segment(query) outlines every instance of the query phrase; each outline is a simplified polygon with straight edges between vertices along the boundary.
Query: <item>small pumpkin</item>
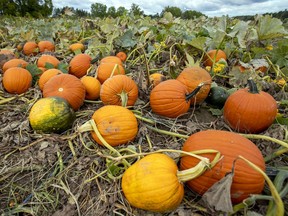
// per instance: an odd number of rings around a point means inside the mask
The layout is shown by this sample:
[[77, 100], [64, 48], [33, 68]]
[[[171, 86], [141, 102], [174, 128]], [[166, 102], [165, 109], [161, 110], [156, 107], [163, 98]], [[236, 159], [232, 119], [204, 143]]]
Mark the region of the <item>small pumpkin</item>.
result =
[[20, 59], [14, 58], [16, 59], [12, 59], [6, 62], [3, 66], [3, 70], [4, 72], [8, 69], [14, 67], [19, 67], [26, 68], [26, 67], [28, 64], [28, 62], [22, 59]]
[[121, 183], [123, 192], [126, 198], [131, 205], [137, 208], [143, 209], [148, 211], [157, 212], [163, 213], [175, 210], [180, 204], [184, 196], [184, 189], [183, 185], [179, 180], [177, 176], [178, 168], [176, 164], [173, 159], [166, 155], [158, 153], [153, 153], [155, 154], [148, 155], [138, 161], [131, 166], [124, 172]]
[[45, 98], [40, 98], [32, 107], [29, 114], [29, 121], [31, 126], [33, 130], [40, 132], [47, 133], [61, 133], [71, 128], [73, 123], [76, 118], [75, 112], [74, 111], [66, 100], [60, 97], [49, 97]]
[[77, 51], [78, 53], [78, 51], [83, 52], [84, 52], [85, 48], [85, 46], [81, 43], [74, 43], [70, 45], [69, 48], [70, 51], [75, 52]]
[[230, 95], [227, 99], [225, 103], [223, 113], [224, 119], [233, 130], [246, 133], [258, 133], [262, 132], [272, 125], [274, 121], [277, 114], [277, 103], [275, 99], [269, 94], [263, 91], [258, 91], [257, 87], [253, 80], [249, 79], [248, 82], [249, 88], [243, 88], [238, 90]]
[[45, 69], [45, 65], [46, 67], [48, 63], [49, 64], [53, 65], [54, 68], [57, 68], [60, 62], [55, 56], [49, 55], [42, 55], [42, 57], [41, 55], [37, 61], [37, 66], [40, 67], [44, 67]]
[[[92, 117], [99, 131], [102, 136], [106, 141], [106, 142], [112, 146], [116, 146], [130, 142], [128, 141], [133, 141], [137, 134], [138, 130], [138, 123], [136, 118], [132, 112], [126, 108], [121, 106], [111, 105], [107, 105], [102, 107], [95, 111]], [[98, 144], [103, 145], [102, 143], [94, 131], [91, 131], [92, 137]]]
[[[257, 172], [241, 159], [236, 160], [238, 157], [240, 155], [252, 162], [264, 171], [265, 169], [265, 162], [261, 152], [256, 145], [246, 138], [238, 134], [229, 131], [211, 130], [205, 130], [207, 131], [202, 131], [192, 134], [185, 142], [182, 149], [183, 151], [190, 152], [206, 149], [213, 149], [219, 151], [223, 157], [214, 167], [206, 171], [200, 176], [187, 182], [188, 187], [199, 194], [202, 195], [214, 184], [223, 178], [227, 174], [231, 172], [234, 161], [235, 161], [233, 182], [231, 188], [231, 199], [232, 203], [237, 203], [241, 202], [252, 194], [258, 194], [262, 192], [265, 182], [265, 180], [261, 173]], [[199, 159], [185, 155], [180, 160], [180, 169], [183, 170], [189, 169], [199, 163]], [[215, 154], [209, 153], [201, 154], [201, 156], [209, 158], [211, 162], [215, 156]]]
[[23, 47], [23, 53], [26, 55], [36, 55], [39, 51], [38, 44], [36, 42], [32, 41], [29, 41], [25, 43]]
[[124, 67], [120, 64], [112, 62], [101, 62], [97, 69], [97, 78], [100, 82], [102, 85], [106, 79], [107, 80], [110, 77], [121, 74], [124, 75], [125, 75], [125, 71]]
[[152, 87], [154, 87], [160, 83], [161, 82], [166, 80], [165, 76], [163, 74], [159, 73], [154, 73], [150, 75], [149, 78], [150, 82], [152, 85]]
[[53, 52], [55, 51], [55, 47], [54, 43], [50, 42], [52, 41], [43, 40], [41, 41], [39, 41], [38, 44], [39, 51], [42, 53], [48, 51]]
[[189, 110], [191, 98], [195, 96], [199, 91], [203, 85], [202, 83], [189, 94], [187, 87], [179, 81], [174, 79], [170, 79], [172, 80], [167, 80], [162, 82], [152, 89], [150, 96], [150, 105], [153, 112], [159, 115], [166, 116], [166, 117], [175, 118], [185, 113]]
[[87, 74], [87, 70], [90, 68], [91, 64], [91, 62], [92, 58], [87, 54], [82, 54], [82, 53], [77, 55], [72, 58], [69, 64], [69, 73], [79, 78], [80, 78]]
[[211, 105], [220, 109], [222, 109], [229, 95], [228, 89], [227, 91], [224, 87], [218, 86], [214, 86], [212, 87], [211, 87], [210, 91], [205, 101]]
[[83, 76], [81, 79], [81, 81], [85, 87], [86, 91], [85, 99], [90, 100], [95, 100], [99, 98], [100, 96], [101, 82], [100, 84], [99, 80], [94, 77], [90, 76]]
[[116, 57], [120, 58], [122, 62], [126, 61], [127, 57], [127, 54], [125, 52], [121, 51], [117, 53], [116, 56]]
[[181, 71], [181, 72], [176, 79], [186, 86], [187, 86], [189, 92], [193, 91], [200, 83], [205, 83], [199, 91], [195, 96], [191, 98], [191, 103], [192, 105], [197, 104], [199, 104], [205, 100], [209, 93], [211, 86], [212, 79], [209, 73], [204, 69], [198, 66], [194, 66], [192, 67], [188, 67]]
[[23, 68], [19, 67], [13, 67], [6, 70], [3, 76], [3, 80], [2, 81], [4, 89], [8, 92], [14, 94], [20, 94], [26, 92], [32, 85], [32, 76], [29, 71]]
[[206, 54], [203, 59], [203, 63], [206, 68], [208, 66], [212, 67], [213, 66], [213, 62], [217, 62], [221, 59], [227, 60], [227, 56], [225, 52], [223, 50], [219, 49], [218, 50], [216, 49], [211, 49], [213, 50], [209, 50]]
[[135, 103], [138, 97], [138, 87], [134, 80], [133, 80], [129, 77], [126, 75], [117, 75], [107, 79], [102, 85], [100, 93], [100, 98], [102, 102], [106, 105], [117, 105], [126, 107], [127, 106], [133, 106]]
[[77, 110], [81, 107], [84, 102], [86, 90], [84, 85], [82, 84], [81, 80], [74, 76], [69, 74], [59, 74], [61, 75], [54, 76], [48, 80], [45, 84], [43, 88], [43, 97], [58, 96], [63, 98], [66, 99], [75, 111]]
[[46, 70], [45, 70], [40, 77], [38, 81], [38, 84], [41, 91], [43, 91], [44, 85], [49, 79], [57, 75], [62, 74], [62, 71], [61, 71], [57, 69], [52, 69], [54, 68]]

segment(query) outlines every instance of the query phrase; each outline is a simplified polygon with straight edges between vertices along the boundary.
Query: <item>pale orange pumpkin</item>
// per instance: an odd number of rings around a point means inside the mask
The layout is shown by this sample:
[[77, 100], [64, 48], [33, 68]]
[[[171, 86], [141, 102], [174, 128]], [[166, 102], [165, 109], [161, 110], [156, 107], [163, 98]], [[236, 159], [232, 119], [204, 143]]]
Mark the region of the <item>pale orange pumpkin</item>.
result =
[[66, 99], [71, 106], [75, 111], [79, 109], [82, 105], [84, 103], [85, 95], [86, 92], [85, 87], [82, 83], [81, 80], [74, 76], [69, 74], [60, 74], [49, 79], [45, 84], [43, 90], [43, 97], [56, 96], [62, 97], [62, 98]]
[[138, 97], [138, 87], [134, 80], [133, 80], [129, 77], [126, 75], [117, 75], [107, 79], [102, 85], [100, 93], [100, 97], [102, 102], [106, 105], [117, 105], [126, 107], [127, 106], [133, 106], [135, 103]]
[[75, 56], [71, 59], [71, 60], [69, 64], [69, 73], [79, 78], [80, 78], [87, 74], [87, 70], [90, 68], [91, 64], [91, 62], [92, 58], [87, 54], [79, 54]]
[[149, 80], [152, 85], [152, 87], [158, 86], [157, 85], [161, 82], [166, 80], [166, 79], [164, 75], [160, 73], [154, 73], [149, 76]]
[[[102, 85], [106, 79], [107, 80], [110, 77], [121, 74], [123, 75], [125, 74], [125, 70], [123, 66], [122, 67], [122, 63], [120, 64], [112, 62], [101, 62], [97, 69], [97, 78], [100, 82]], [[120, 58], [119, 60], [121, 61]], [[116, 58], [118, 58], [117, 56]]]
[[212, 67], [213, 65], [214, 60], [216, 64], [220, 59], [224, 59], [226, 62], [227, 58], [226, 54], [223, 50], [219, 49], [218, 50], [214, 49], [211, 49], [213, 50], [209, 50], [206, 55], [205, 55], [203, 59], [203, 63], [205, 67], [208, 66]]
[[40, 77], [38, 81], [38, 84], [41, 91], [43, 91], [44, 85], [49, 79], [57, 75], [62, 74], [62, 71], [61, 71], [57, 69], [47, 69], [49, 70], [45, 70]]
[[81, 43], [74, 43], [70, 45], [69, 48], [70, 51], [75, 52], [78, 50], [80, 50], [82, 53], [85, 49], [85, 46]]
[[55, 56], [49, 55], [42, 55], [37, 61], [37, 66], [40, 67], [44, 67], [44, 69], [47, 63], [50, 64], [51, 64], [55, 67], [53, 68], [57, 68], [60, 62]]
[[80, 79], [81, 81], [85, 87], [86, 91], [85, 99], [90, 100], [95, 100], [99, 98], [100, 94], [101, 84], [97, 78], [90, 76], [84, 76]]
[[20, 94], [26, 92], [32, 85], [32, 76], [29, 71], [23, 68], [19, 67], [13, 67], [8, 69], [7, 69], [3, 76], [3, 80], [2, 81], [4, 89], [8, 92], [14, 94]]
[[39, 51], [38, 44], [36, 42], [32, 41], [29, 41], [25, 43], [23, 47], [23, 53], [26, 55], [36, 55]]
[[28, 62], [22, 59], [20, 59], [14, 58], [16, 59], [12, 59], [6, 62], [3, 66], [3, 70], [4, 72], [8, 69], [14, 67], [19, 67], [26, 68], [26, 67], [28, 64]]
[[53, 52], [55, 51], [55, 47], [54, 43], [50, 42], [52, 41], [43, 40], [41, 41], [39, 41], [38, 44], [39, 51], [42, 53], [48, 51]]

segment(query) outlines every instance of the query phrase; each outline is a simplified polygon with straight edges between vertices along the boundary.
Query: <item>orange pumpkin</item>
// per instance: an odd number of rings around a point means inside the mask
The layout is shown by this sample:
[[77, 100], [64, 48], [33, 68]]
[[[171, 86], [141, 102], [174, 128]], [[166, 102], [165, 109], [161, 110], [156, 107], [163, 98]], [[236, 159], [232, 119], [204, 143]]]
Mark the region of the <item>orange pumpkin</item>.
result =
[[3, 76], [3, 80], [2, 81], [4, 89], [8, 92], [14, 94], [20, 94], [26, 92], [32, 85], [32, 76], [29, 71], [23, 68], [19, 67], [13, 67], [8, 69], [7, 69]]
[[[106, 79], [107, 80], [110, 77], [121, 74], [125, 75], [125, 70], [122, 65], [122, 62], [121, 64], [110, 62], [101, 62], [97, 69], [97, 78], [100, 82], [102, 85]], [[119, 60], [121, 61], [120, 58]], [[118, 58], [117, 56], [116, 58]]]
[[272, 125], [274, 121], [277, 114], [277, 103], [275, 99], [269, 94], [263, 91], [258, 91], [257, 87], [252, 80], [248, 80], [249, 88], [243, 88], [238, 90], [229, 96], [226, 101], [224, 105], [224, 109], [223, 113], [224, 119], [229, 125], [233, 130], [246, 133], [258, 133], [262, 132]]
[[32, 41], [29, 41], [25, 43], [23, 47], [23, 53], [26, 55], [36, 55], [39, 51], [38, 44], [36, 42]]
[[12, 59], [6, 62], [3, 66], [3, 69], [4, 73], [7, 69], [14, 67], [19, 67], [26, 68], [26, 67], [28, 64], [29, 63], [22, 59], [18, 59], [14, 58], [16, 59]]
[[74, 52], [78, 50], [81, 50], [79, 51], [84, 52], [85, 48], [83, 44], [81, 43], [74, 43], [70, 45], [69, 48], [70, 51]]
[[62, 74], [62, 71], [61, 71], [57, 69], [49, 69], [45, 71], [44, 71], [40, 77], [38, 81], [38, 84], [41, 91], [43, 91], [44, 85], [49, 79], [57, 75]]
[[[231, 172], [234, 161], [236, 160], [233, 180], [231, 188], [231, 199], [233, 203], [238, 203], [250, 196], [250, 194], [259, 194], [263, 189], [265, 181], [264, 177], [258, 172], [251, 168], [247, 163], [240, 159], [236, 159], [240, 155], [247, 159], [259, 167], [264, 171], [265, 169], [265, 162], [260, 150], [258, 149], [256, 145], [246, 138], [238, 134], [232, 132], [216, 130], [208, 130], [195, 133], [188, 138], [184, 144], [182, 150], [188, 152], [206, 149], [213, 149], [219, 151], [223, 157], [214, 167], [206, 171], [200, 176], [187, 182], [188, 187], [199, 194], [202, 195], [214, 184], [223, 178], [227, 174]], [[180, 161], [180, 169], [185, 170], [195, 166], [200, 162], [198, 158], [184, 155]], [[211, 162], [216, 155], [211, 153], [201, 154], [201, 156], [209, 158]]]
[[44, 41], [39, 41], [38, 44], [39, 51], [42, 53], [48, 51], [54, 52], [55, 51], [55, 47], [54, 43], [53, 43], [50, 41], [42, 40]]
[[54, 96], [58, 96], [63, 98], [66, 99], [71, 106], [75, 111], [79, 109], [84, 102], [86, 90], [85, 91], [85, 87], [82, 83], [81, 80], [74, 76], [69, 74], [60, 74], [49, 79], [45, 84], [43, 90], [43, 96], [45, 97]]
[[178, 80], [170, 79], [172, 80], [167, 80], [162, 82], [152, 89], [150, 96], [150, 105], [153, 112], [159, 115], [166, 116], [166, 117], [175, 118], [185, 113], [189, 110], [190, 105], [191, 97], [194, 97], [202, 86], [202, 84], [196, 88], [189, 94], [187, 87]]
[[43, 55], [40, 57], [39, 58], [37, 62], [37, 66], [39, 67], [43, 67], [45, 68], [46, 63], [51, 64], [55, 67], [53, 68], [57, 68], [60, 62], [57, 58], [51, 55]]
[[115, 63], [121, 65], [123, 65], [123, 63], [121, 59], [119, 57], [115, 56], [107, 56], [105, 57], [100, 60], [100, 64], [103, 63]]
[[161, 82], [166, 80], [165, 76], [163, 74], [159, 73], [154, 73], [150, 75], [149, 78], [150, 82], [152, 85], [152, 87], [154, 87], [160, 83]]
[[127, 56], [125, 52], [121, 51], [117, 53], [116, 56], [116, 57], [120, 58], [123, 63], [127, 58]]
[[91, 64], [91, 62], [92, 58], [87, 54], [79, 54], [75, 56], [71, 59], [71, 60], [69, 64], [69, 73], [79, 78], [80, 78], [87, 74], [87, 70], [90, 68]]
[[[111, 105], [107, 105], [102, 107], [95, 111], [92, 117], [100, 133], [107, 143], [112, 146], [116, 146], [130, 142], [128, 141], [133, 141], [137, 134], [138, 130], [138, 123], [136, 118], [132, 112], [126, 108], [121, 106]], [[92, 135], [93, 138], [98, 144], [103, 145], [102, 143], [94, 131], [93, 130]]]
[[195, 96], [196, 97], [191, 98], [191, 104], [198, 104], [204, 101], [207, 97], [209, 93], [211, 86], [212, 79], [209, 73], [204, 69], [200, 67], [196, 66], [192, 67], [185, 68], [179, 75], [178, 74], [177, 80], [184, 84], [186, 86], [187, 86], [189, 92], [193, 91], [200, 83], [205, 83], [199, 91]]
[[138, 87], [134, 80], [133, 80], [129, 77], [126, 75], [118, 75], [107, 79], [103, 84], [101, 88], [100, 95], [101, 101], [106, 105], [117, 105], [126, 107], [127, 106], [133, 106], [135, 103], [138, 97]]
[[214, 60], [216, 64], [221, 58], [225, 60], [226, 62], [227, 58], [226, 54], [223, 50], [219, 49], [218, 50], [214, 49], [213, 50], [209, 50], [205, 56], [204, 55], [203, 63], [205, 67], [208, 66], [212, 67], [213, 65]]
[[81, 79], [81, 81], [85, 87], [86, 91], [85, 99], [90, 100], [95, 100], [99, 98], [100, 94], [101, 84], [98, 79], [94, 78], [96, 77], [88, 76], [83, 76]]

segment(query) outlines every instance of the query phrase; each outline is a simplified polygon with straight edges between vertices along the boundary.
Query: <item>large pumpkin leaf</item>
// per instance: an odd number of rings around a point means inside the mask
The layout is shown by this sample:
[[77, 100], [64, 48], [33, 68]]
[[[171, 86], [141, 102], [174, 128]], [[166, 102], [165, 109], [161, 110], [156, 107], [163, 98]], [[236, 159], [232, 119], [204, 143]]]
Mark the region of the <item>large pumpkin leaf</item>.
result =
[[121, 47], [126, 48], [130, 48], [134, 47], [137, 43], [137, 42], [134, 38], [133, 32], [130, 30], [127, 31], [121, 36], [115, 39], [115, 44]]

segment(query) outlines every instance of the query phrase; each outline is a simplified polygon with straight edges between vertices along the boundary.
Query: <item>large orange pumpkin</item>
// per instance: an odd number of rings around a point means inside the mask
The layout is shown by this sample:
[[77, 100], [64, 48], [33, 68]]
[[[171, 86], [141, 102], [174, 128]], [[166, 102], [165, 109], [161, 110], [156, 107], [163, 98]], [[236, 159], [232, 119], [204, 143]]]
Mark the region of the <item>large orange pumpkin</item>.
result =
[[43, 40], [41, 41], [39, 41], [38, 44], [39, 51], [42, 53], [48, 51], [53, 52], [55, 51], [55, 47], [54, 43], [50, 42], [52, 41]]
[[79, 109], [82, 104], [84, 103], [85, 95], [85, 87], [82, 83], [81, 80], [74, 76], [69, 74], [60, 74], [49, 79], [44, 86], [43, 91], [43, 96], [45, 97], [54, 96], [58, 96], [63, 98], [66, 99], [71, 106], [75, 111]]
[[45, 69], [45, 65], [48, 63], [49, 64], [51, 64], [55, 67], [53, 68], [57, 68], [60, 62], [55, 56], [49, 55], [43, 55], [40, 57], [39, 58], [37, 62], [37, 66], [40, 67], [44, 67]]
[[8, 92], [14, 94], [20, 94], [25, 92], [31, 87], [32, 83], [32, 76], [29, 71], [23, 68], [19, 67], [14, 67], [7, 69], [3, 76], [3, 80], [2, 81], [4, 89]]
[[[122, 63], [120, 64], [112, 62], [101, 62], [97, 69], [97, 79], [103, 84], [105, 80], [106, 80], [110, 77], [121, 74], [125, 75], [125, 70], [123, 66], [122, 67]], [[117, 58], [121, 61], [118, 57], [115, 58]]]
[[39, 51], [38, 44], [36, 42], [32, 41], [29, 41], [25, 43], [23, 47], [23, 53], [26, 55], [36, 55]]
[[[259, 167], [264, 171], [265, 169], [265, 162], [260, 150], [258, 149], [256, 145], [246, 138], [238, 134], [232, 132], [216, 130], [208, 130], [195, 133], [188, 138], [184, 144], [182, 150], [188, 152], [206, 149], [213, 149], [219, 151], [223, 157], [212, 169], [206, 171], [200, 176], [187, 182], [188, 187], [194, 191], [202, 195], [215, 183], [222, 179], [226, 174], [230, 173], [234, 162], [238, 157], [240, 155], [247, 159]], [[250, 196], [250, 194], [258, 194], [262, 192], [264, 186], [265, 180], [261, 173], [257, 172], [241, 159], [238, 159], [235, 164], [233, 181], [231, 188], [231, 199], [233, 203], [238, 203]], [[185, 170], [195, 166], [199, 163], [199, 159], [184, 155], [180, 161], [180, 166], [181, 170]], [[214, 158], [215, 154], [210, 153], [208, 154], [201, 154], [201, 156], [209, 158], [211, 162]]]
[[225, 60], [227, 60], [227, 58], [226, 54], [223, 50], [219, 49], [218, 50], [214, 49], [211, 50], [210, 49], [204, 57], [203, 62], [204, 66], [208, 66], [212, 67], [213, 65], [214, 60], [216, 64], [221, 58]]
[[212, 79], [209, 73], [204, 69], [200, 67], [196, 66], [192, 67], [185, 68], [179, 75], [178, 74], [177, 80], [184, 84], [186, 86], [187, 86], [189, 92], [193, 91], [200, 83], [205, 83], [199, 91], [195, 96], [191, 98], [191, 104], [198, 104], [204, 101], [207, 97], [209, 93], [211, 86]]
[[[128, 141], [133, 141], [137, 134], [138, 130], [138, 125], [137, 120], [133, 113], [125, 107], [113, 105], [107, 105], [102, 107], [95, 111], [92, 117], [100, 133], [107, 143], [112, 146], [116, 146], [130, 142]], [[91, 132], [93, 138], [98, 144], [103, 145], [98, 137], [95, 132]]]
[[249, 88], [244, 88], [240, 89], [229, 96], [226, 101], [224, 105], [224, 110], [223, 115], [225, 120], [233, 130], [241, 132], [256, 133], [262, 132], [272, 125], [274, 121], [277, 114], [277, 104], [275, 99], [269, 94], [263, 91], [258, 91], [257, 87], [252, 80], [248, 80]]
[[189, 110], [190, 105], [191, 97], [194, 97], [201, 88], [201, 86], [199, 86], [189, 93], [187, 87], [178, 80], [170, 79], [172, 80], [167, 80], [160, 83], [155, 87], [152, 90], [150, 94], [150, 105], [154, 113], [164, 116], [168, 117], [173, 118], [177, 117], [185, 113]]
[[91, 64], [91, 62], [92, 58], [87, 54], [79, 54], [75, 56], [71, 59], [71, 60], [69, 64], [69, 73], [79, 78], [80, 78], [87, 74], [87, 70], [90, 68]]
[[3, 66], [3, 70], [4, 72], [8, 69], [14, 67], [19, 67], [26, 68], [26, 67], [28, 64], [28, 62], [22, 59], [18, 59], [14, 58], [16, 59], [12, 59], [6, 62]]
[[41, 91], [43, 91], [44, 85], [49, 79], [57, 75], [62, 74], [62, 71], [57, 69], [51, 68], [53, 69], [49, 69], [44, 71], [43, 72], [38, 81], [38, 84]]
[[138, 87], [134, 80], [133, 80], [129, 77], [126, 75], [118, 75], [107, 79], [103, 84], [101, 88], [100, 95], [101, 101], [106, 105], [113, 105], [132, 106], [134, 105], [138, 97]]
[[107, 56], [105, 57], [100, 60], [100, 64], [103, 63], [115, 63], [121, 65], [123, 65], [123, 63], [121, 59], [119, 57], [115, 56]]
[[95, 100], [99, 98], [100, 94], [101, 84], [98, 79], [94, 78], [96, 77], [88, 76], [83, 76], [81, 79], [81, 81], [85, 87], [86, 91], [85, 99], [86, 98], [88, 100]]

